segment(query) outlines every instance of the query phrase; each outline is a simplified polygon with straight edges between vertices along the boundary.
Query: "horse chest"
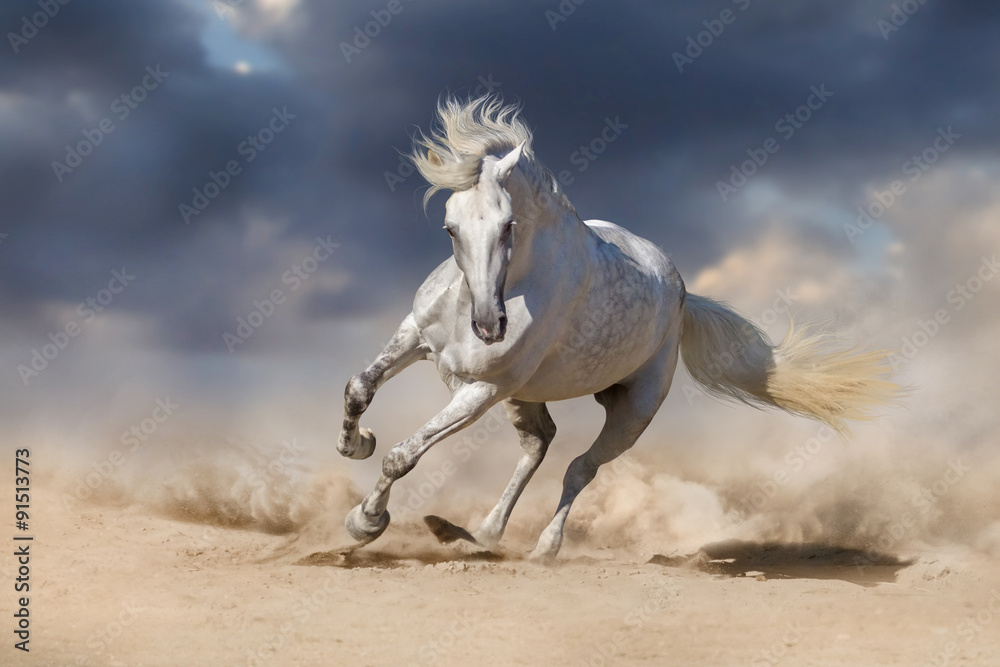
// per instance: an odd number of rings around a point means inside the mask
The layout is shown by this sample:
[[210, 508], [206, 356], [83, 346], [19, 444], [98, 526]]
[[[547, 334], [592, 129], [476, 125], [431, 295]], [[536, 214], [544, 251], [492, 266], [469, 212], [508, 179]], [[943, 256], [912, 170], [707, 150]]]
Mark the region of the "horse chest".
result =
[[487, 346], [473, 334], [469, 315], [470, 305], [467, 293], [459, 284], [453, 284], [442, 291], [422, 307], [418, 321], [421, 337], [430, 351], [430, 357], [443, 377], [455, 377], [465, 380], [493, 380], [502, 384], [507, 376], [517, 375], [523, 364], [524, 352], [530, 347], [525, 344], [531, 319], [524, 310], [523, 302], [517, 298], [508, 300], [508, 313], [510, 321], [506, 340]]

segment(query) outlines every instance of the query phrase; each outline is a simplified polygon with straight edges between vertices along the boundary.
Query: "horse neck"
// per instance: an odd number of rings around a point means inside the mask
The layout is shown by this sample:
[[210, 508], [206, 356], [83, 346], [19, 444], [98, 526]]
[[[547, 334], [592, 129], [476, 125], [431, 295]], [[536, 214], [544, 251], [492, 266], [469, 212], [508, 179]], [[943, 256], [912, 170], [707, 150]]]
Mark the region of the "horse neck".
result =
[[569, 266], [578, 259], [582, 261], [587, 252], [587, 245], [591, 232], [571, 207], [567, 207], [559, 200], [563, 198], [555, 194], [539, 193], [524, 177], [517, 179], [519, 185], [507, 188], [512, 196], [515, 218], [524, 231], [520, 235], [515, 230], [515, 244], [508, 273], [508, 283], [516, 283], [528, 278], [539, 270], [551, 276], [554, 267]]

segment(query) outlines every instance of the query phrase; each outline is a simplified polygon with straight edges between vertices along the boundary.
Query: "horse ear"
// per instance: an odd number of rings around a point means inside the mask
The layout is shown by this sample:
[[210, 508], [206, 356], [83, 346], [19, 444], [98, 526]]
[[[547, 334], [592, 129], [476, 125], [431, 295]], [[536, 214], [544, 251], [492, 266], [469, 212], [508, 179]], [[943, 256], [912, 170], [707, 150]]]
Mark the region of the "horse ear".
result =
[[500, 181], [505, 180], [519, 161], [522, 154], [525, 143], [523, 140], [519, 145], [512, 150], [497, 163], [497, 176]]
[[442, 166], [443, 162], [440, 156], [436, 152], [432, 150], [427, 150], [427, 158], [430, 163], [435, 166]]

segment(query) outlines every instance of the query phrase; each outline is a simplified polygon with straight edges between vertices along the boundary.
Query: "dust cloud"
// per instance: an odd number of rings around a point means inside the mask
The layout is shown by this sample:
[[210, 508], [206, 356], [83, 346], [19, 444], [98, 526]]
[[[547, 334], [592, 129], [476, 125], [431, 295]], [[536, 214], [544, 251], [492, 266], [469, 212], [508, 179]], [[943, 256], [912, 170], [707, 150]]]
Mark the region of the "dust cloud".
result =
[[[725, 299], [778, 340], [793, 316], [797, 322], [822, 322], [847, 340], [892, 351], [896, 380], [910, 389], [902, 406], [885, 410], [878, 420], [856, 425], [849, 440], [807, 420], [717, 402], [700, 392], [680, 366], [667, 402], [633, 450], [604, 469], [576, 503], [567, 526], [567, 545], [650, 553], [689, 553], [708, 543], [727, 539], [817, 542], [896, 553], [953, 547], [1000, 555], [1000, 459], [997, 455], [1000, 361], [994, 346], [1000, 332], [1000, 283], [992, 249], [1000, 248], [1000, 202], [965, 195], [989, 190], [974, 164], [929, 175], [927, 187], [883, 220], [894, 236], [877, 261], [853, 265], [833, 252], [845, 239], [796, 233], [801, 223], [776, 211], [771, 230], [686, 279], [690, 291]], [[101, 504], [136, 505], [150, 512], [210, 525], [338, 540], [344, 514], [373, 486], [387, 448], [408, 436], [445, 404], [448, 396], [429, 363], [417, 364], [382, 388], [361, 424], [374, 429], [379, 442], [375, 457], [365, 462], [342, 461], [335, 452], [343, 383], [377, 353], [377, 342], [390, 336], [392, 323], [382, 319], [367, 326], [306, 332], [308, 340], [340, 341], [331, 360], [290, 362], [246, 356], [229, 360], [229, 376], [257, 388], [251, 397], [228, 394], [172, 372], [177, 363], [150, 355], [132, 363], [152, 377], [175, 378], [172, 389], [183, 407], [154, 425], [156, 392], [152, 386], [131, 387], [110, 397], [108, 414], [84, 415], [55, 424], [28, 414], [6, 440], [39, 446], [53, 463], [50, 479], [66, 506]], [[417, 530], [424, 514], [438, 514], [474, 530], [499, 496], [519, 456], [516, 436], [498, 408], [478, 423], [436, 446], [394, 489], [389, 507], [395, 529]], [[555, 509], [566, 465], [595, 439], [604, 414], [591, 398], [549, 405], [559, 430], [548, 456], [514, 512], [504, 542], [528, 549]], [[51, 404], [38, 407], [38, 414], [70, 414], [90, 390], [71, 377], [97, 377], [121, 346], [111, 338], [99, 348], [79, 350], [80, 369], [68, 360]], [[125, 437], [130, 428], [153, 424], [138, 446]]]

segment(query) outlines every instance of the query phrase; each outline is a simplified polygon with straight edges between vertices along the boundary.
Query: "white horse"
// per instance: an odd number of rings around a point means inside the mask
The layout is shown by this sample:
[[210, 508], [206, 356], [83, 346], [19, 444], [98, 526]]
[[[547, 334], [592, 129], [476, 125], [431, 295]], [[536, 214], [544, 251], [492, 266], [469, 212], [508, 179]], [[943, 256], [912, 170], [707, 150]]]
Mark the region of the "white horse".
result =
[[593, 394], [606, 411], [606, 421], [594, 444], [568, 466], [556, 515], [540, 535], [531, 557], [546, 559], [558, 554], [570, 506], [601, 467], [630, 448], [648, 425], [669, 391], [680, 351], [693, 378], [713, 394], [818, 419], [843, 433], [846, 420], [870, 418], [869, 408], [890, 401], [897, 387], [887, 379], [886, 353], [830, 350], [824, 339], [791, 332], [781, 344], [773, 347], [757, 327], [718, 301], [687, 293], [677, 270], [657, 246], [608, 221], [582, 221], [549, 172], [533, 156], [530, 131], [515, 108], [487, 96], [466, 102], [450, 98], [437, 105], [439, 127], [416, 141], [411, 159], [430, 185], [424, 203], [439, 189], [454, 191], [447, 201], [444, 228], [452, 238], [454, 255], [433, 271], [416, 293], [413, 308], [374, 363], [347, 383], [339, 453], [360, 460], [373, 455], [376, 441], [370, 429], [359, 429], [359, 419], [382, 384], [417, 360], [432, 359], [453, 397], [446, 407], [409, 438], [393, 447], [383, 459], [382, 473], [373, 491], [345, 519], [351, 537], [365, 544], [380, 536], [390, 522], [387, 507], [392, 483], [410, 471], [429, 448], [472, 423], [500, 401], [519, 434], [522, 456], [499, 502], [473, 534], [436, 517], [426, 519], [442, 542], [462, 537], [492, 549], [501, 538], [513, 506], [543, 458], [556, 430], [545, 403]]

